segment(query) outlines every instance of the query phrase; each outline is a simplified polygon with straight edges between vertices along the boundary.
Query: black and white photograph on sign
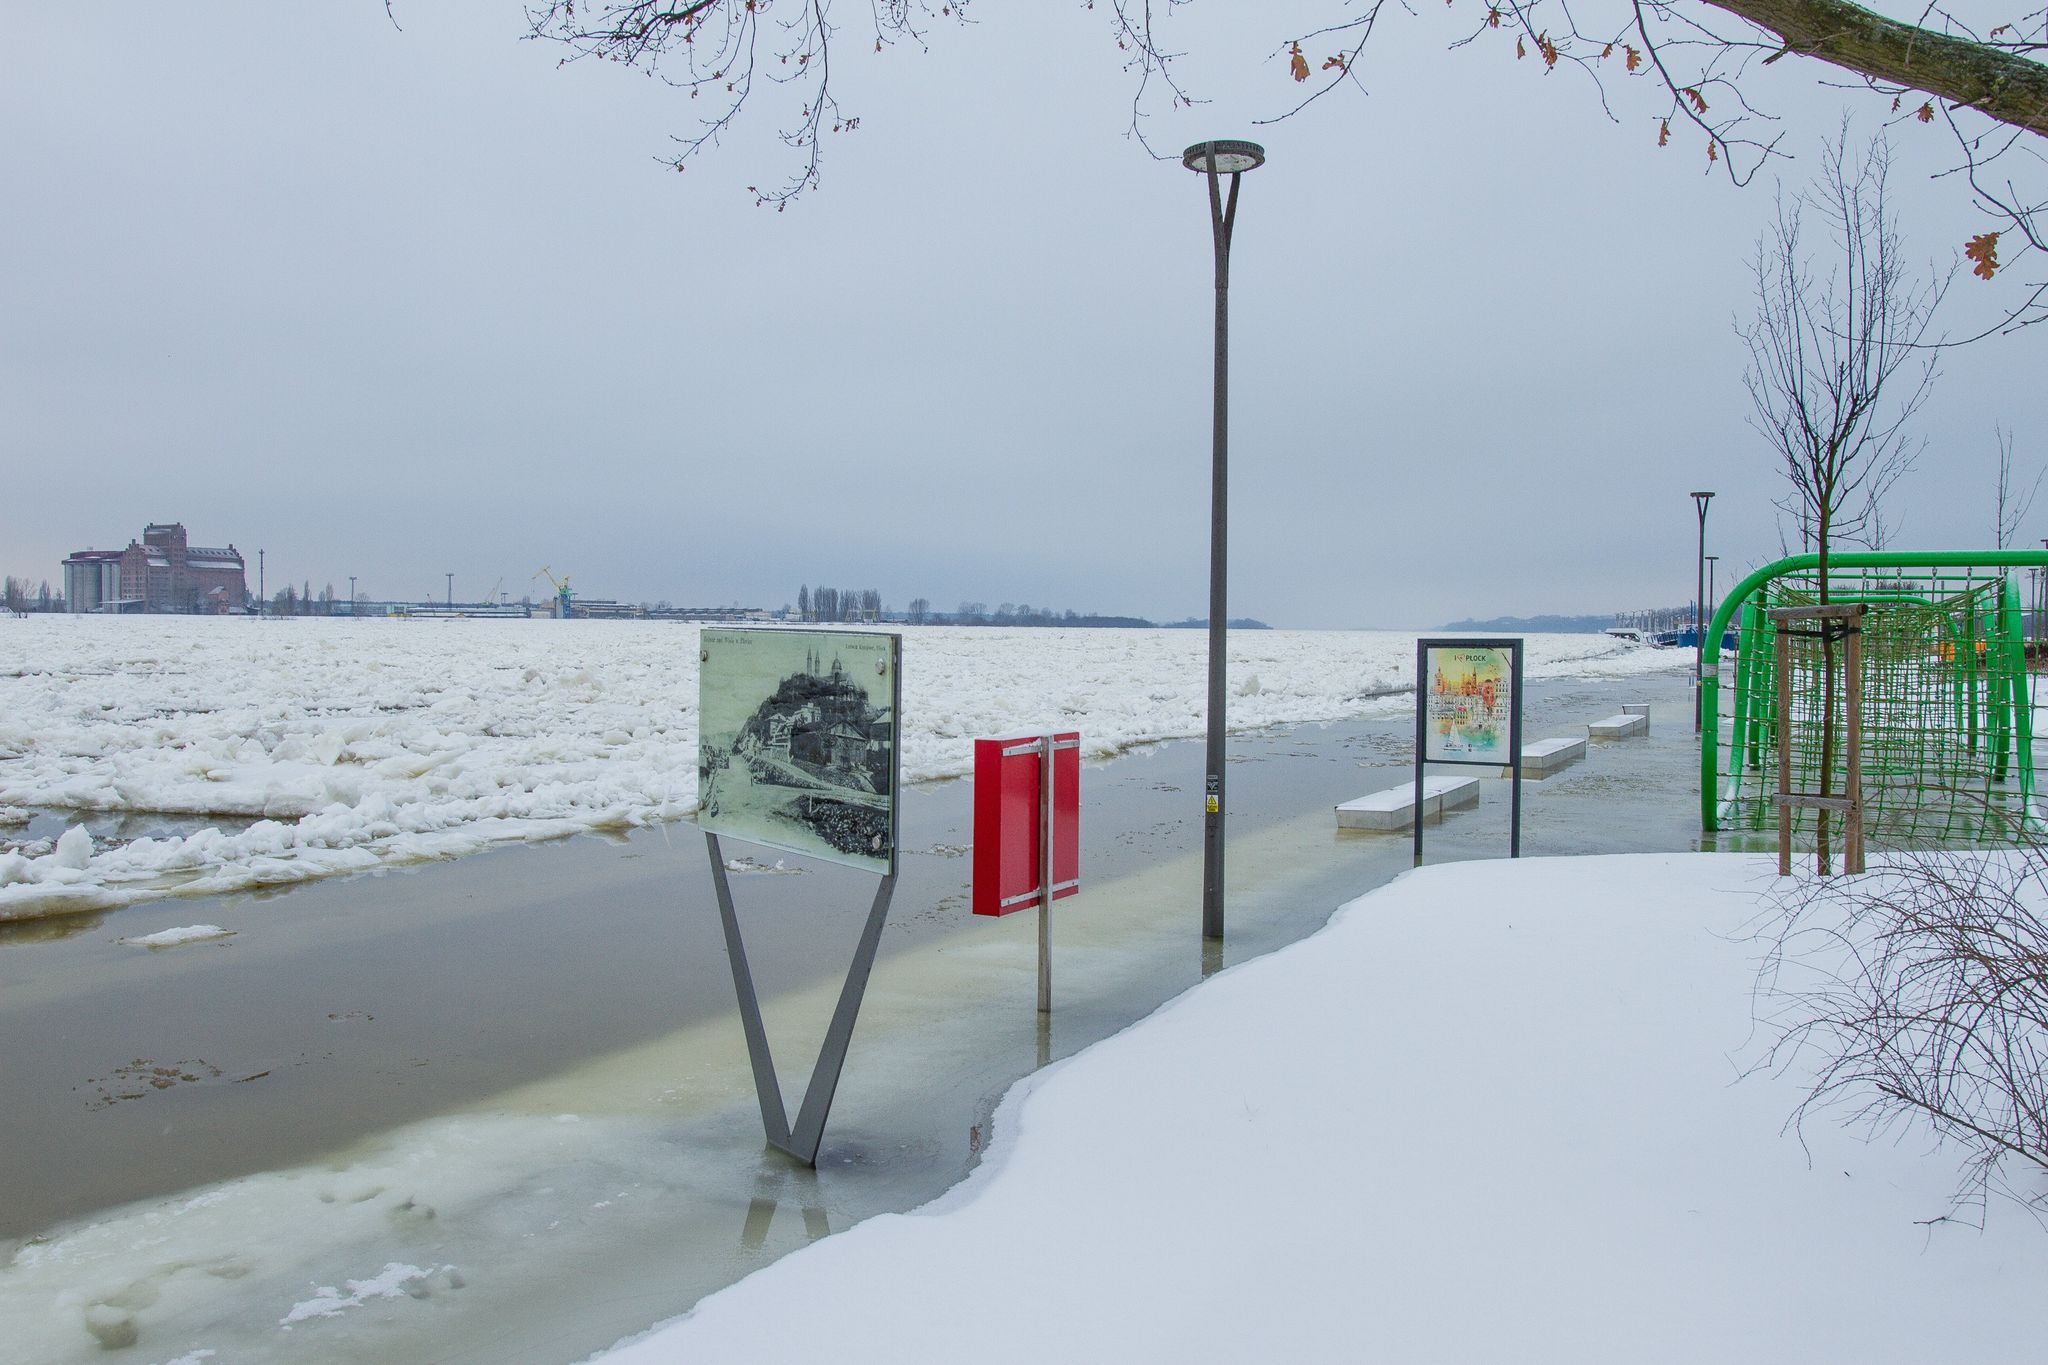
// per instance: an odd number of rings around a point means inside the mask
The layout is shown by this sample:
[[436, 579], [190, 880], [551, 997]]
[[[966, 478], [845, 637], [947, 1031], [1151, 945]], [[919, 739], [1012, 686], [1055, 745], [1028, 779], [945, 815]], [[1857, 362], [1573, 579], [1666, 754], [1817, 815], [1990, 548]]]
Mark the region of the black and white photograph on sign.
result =
[[886, 874], [894, 861], [900, 637], [888, 634], [767, 629], [706, 629], [701, 634], [699, 720], [699, 824], [710, 832]]

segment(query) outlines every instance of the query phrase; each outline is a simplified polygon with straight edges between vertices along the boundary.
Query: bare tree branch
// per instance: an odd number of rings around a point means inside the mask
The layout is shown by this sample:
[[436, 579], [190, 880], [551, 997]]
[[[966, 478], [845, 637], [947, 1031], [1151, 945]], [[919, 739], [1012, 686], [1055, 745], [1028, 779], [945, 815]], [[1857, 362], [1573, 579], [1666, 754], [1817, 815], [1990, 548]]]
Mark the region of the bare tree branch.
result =
[[[1900, 123], [1943, 124], [1954, 144], [1956, 175], [1985, 222], [1967, 246], [1976, 273], [1987, 280], [2048, 254], [2048, 8], [2034, 9], [1982, 33], [1939, 5], [1927, 5], [1908, 22], [1844, 0], [1583, 0], [1583, 15], [1572, 0], [1478, 0], [1474, 24], [1453, 46], [1512, 40], [1516, 55], [1584, 76], [1607, 117], [1617, 120], [1618, 81], [1656, 91], [1655, 140], [1662, 147], [1688, 127], [1701, 139], [1707, 162], [1741, 184], [1780, 153], [1784, 131], [1747, 97], [1745, 77], [1792, 54], [1844, 73], [1850, 85], [1885, 100]], [[753, 189], [758, 203], [782, 207], [817, 184], [826, 135], [855, 130], [861, 120], [841, 110], [831, 85], [835, 17], [855, 0], [548, 0], [526, 10], [530, 37], [566, 46], [570, 61], [591, 57], [645, 70], [709, 109], [666, 162], [678, 169], [723, 138], [747, 103], [780, 86], [796, 97], [796, 110], [781, 114], [781, 136], [798, 163], [781, 187]], [[1385, 27], [1388, 0], [1328, 0], [1331, 18], [1294, 36], [1276, 35], [1286, 71], [1299, 89], [1262, 122], [1284, 121], [1342, 88], [1362, 92], [1369, 44]], [[1190, 0], [1101, 0], [1109, 33], [1133, 82], [1128, 134], [1157, 157], [1145, 131], [1152, 112], [1199, 102], [1174, 74], [1178, 53], [1164, 40], [1167, 21]], [[876, 52], [905, 42], [924, 48], [933, 24], [966, 21], [969, 0], [867, 0], [866, 24]], [[2025, 285], [1995, 330], [2048, 319], [2048, 277]], [[1068, 0], [1096, 11], [1096, 0]]]

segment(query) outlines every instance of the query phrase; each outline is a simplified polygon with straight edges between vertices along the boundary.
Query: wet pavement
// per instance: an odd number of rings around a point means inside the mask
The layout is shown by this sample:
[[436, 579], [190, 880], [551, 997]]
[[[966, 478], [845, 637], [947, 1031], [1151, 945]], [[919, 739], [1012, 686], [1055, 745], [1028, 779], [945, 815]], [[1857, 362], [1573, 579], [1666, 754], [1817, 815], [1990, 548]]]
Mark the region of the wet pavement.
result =
[[[1043, 1028], [1034, 1009], [1035, 911], [991, 921], [968, 914], [971, 783], [924, 784], [904, 794], [902, 878], [816, 1173], [763, 1149], [701, 835], [688, 824], [649, 829], [619, 841], [581, 838], [266, 894], [174, 901], [0, 932], [0, 1016], [7, 1104], [0, 1113], [0, 1253], [65, 1223], [123, 1228], [166, 1197], [230, 1181], [201, 1237], [236, 1274], [131, 1311], [143, 1360], [203, 1347], [240, 1359], [569, 1360], [606, 1346], [804, 1242], [878, 1212], [913, 1208], [961, 1180], [989, 1139], [994, 1104], [1017, 1077], [1127, 1026], [1208, 973], [1306, 937], [1338, 906], [1411, 866], [1409, 836], [1336, 832], [1332, 805], [1407, 780], [1413, 720], [1406, 698], [1376, 716], [1231, 740], [1228, 925], [1221, 948], [1200, 939], [1200, 743], [1153, 745], [1083, 771], [1083, 891], [1054, 912], [1053, 1020]], [[1592, 744], [1588, 760], [1524, 787], [1524, 856], [1693, 849], [1699, 843], [1690, 693], [1678, 672], [1623, 681], [1531, 683], [1525, 734], [1563, 734], [1638, 700], [1654, 705], [1649, 737]], [[872, 877], [789, 858], [802, 871], [741, 873], [732, 885], [786, 1090], [799, 1093], [874, 884]], [[438, 1287], [283, 1326], [296, 1293], [390, 1262], [449, 1267]], [[1508, 783], [1487, 780], [1481, 805], [1427, 826], [1428, 862], [1507, 854]], [[120, 940], [200, 922], [233, 931], [225, 940], [151, 952]], [[0, 1329], [40, 1282], [0, 1269]], [[111, 1250], [95, 1265], [113, 1281], [165, 1273]], [[99, 1337], [79, 1330], [76, 1359], [106, 1359]], [[726, 855], [779, 856], [727, 840]]]

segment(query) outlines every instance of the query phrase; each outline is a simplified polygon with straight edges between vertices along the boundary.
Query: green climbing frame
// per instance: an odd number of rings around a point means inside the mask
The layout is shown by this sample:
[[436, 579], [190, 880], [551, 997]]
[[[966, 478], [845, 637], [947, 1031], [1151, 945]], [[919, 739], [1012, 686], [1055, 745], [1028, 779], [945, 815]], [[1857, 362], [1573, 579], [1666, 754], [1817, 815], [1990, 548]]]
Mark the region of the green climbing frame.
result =
[[[1828, 558], [1828, 599], [1863, 603], [1863, 771], [1866, 829], [1871, 840], [1899, 845], [2008, 843], [2043, 826], [2034, 805], [2033, 709], [2017, 571], [2048, 567], [2048, 550], [1934, 553], [1834, 553]], [[1782, 559], [1751, 574], [1722, 602], [1706, 635], [1702, 671], [1702, 821], [1706, 831], [1775, 831], [1778, 743], [1776, 632], [1765, 614], [1770, 609], [1816, 603], [1820, 588], [1818, 555]], [[1824, 651], [1818, 639], [1789, 638], [1793, 684], [1787, 736], [1795, 790], [1814, 793], [1825, 787], [1839, 795], [1846, 768], [1841, 644], [1832, 646], [1834, 684], [1825, 687]], [[1795, 832], [1813, 835], [1817, 812], [1795, 811]], [[1731, 628], [1736, 636], [1733, 658], [1724, 662], [1720, 645]]]

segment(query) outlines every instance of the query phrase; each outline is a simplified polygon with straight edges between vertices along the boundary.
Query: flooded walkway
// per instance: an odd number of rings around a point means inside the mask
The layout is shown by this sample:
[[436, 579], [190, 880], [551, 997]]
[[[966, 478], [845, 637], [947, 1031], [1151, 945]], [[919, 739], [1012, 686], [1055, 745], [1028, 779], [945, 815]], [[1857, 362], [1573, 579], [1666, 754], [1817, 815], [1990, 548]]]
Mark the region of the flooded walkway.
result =
[[[1084, 770], [1083, 893], [1054, 918], [1054, 1019], [1043, 1031], [1034, 1010], [1035, 916], [978, 921], [968, 914], [969, 783], [910, 788], [896, 903], [815, 1174], [764, 1149], [700, 835], [689, 825], [644, 830], [617, 844], [583, 838], [268, 895], [157, 903], [82, 922], [49, 922], [0, 935], [0, 1013], [8, 1103], [0, 1115], [0, 1252], [0, 1329], [37, 1359], [68, 1360], [163, 1360], [203, 1348], [229, 1359], [571, 1361], [644, 1327], [808, 1240], [876, 1213], [915, 1207], [960, 1180], [990, 1137], [988, 1115], [1014, 1079], [1128, 1025], [1209, 972], [1312, 934], [1337, 905], [1409, 867], [1408, 837], [1336, 832], [1333, 804], [1405, 780], [1413, 713], [1397, 698], [1382, 716], [1232, 739], [1228, 942], [1206, 950], [1199, 935], [1200, 743], [1160, 744]], [[1527, 733], [1540, 739], [1645, 699], [1655, 706], [1650, 737], [1595, 745], [1588, 760], [1524, 789], [1525, 855], [1688, 849], [1698, 843], [1690, 696], [1677, 673], [1611, 683], [1532, 684]], [[873, 879], [810, 864], [735, 876], [734, 889], [784, 1082], [800, 1088], [835, 995]], [[1430, 861], [1506, 854], [1507, 784], [1488, 781], [1482, 803], [1429, 828]], [[198, 922], [233, 931], [225, 940], [151, 952], [119, 941]]]

